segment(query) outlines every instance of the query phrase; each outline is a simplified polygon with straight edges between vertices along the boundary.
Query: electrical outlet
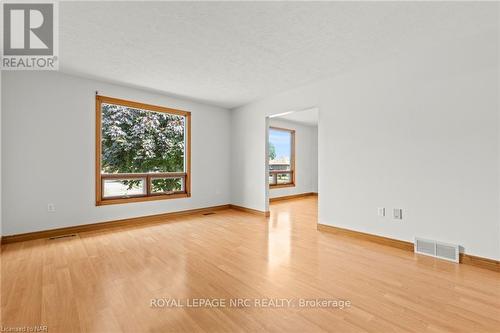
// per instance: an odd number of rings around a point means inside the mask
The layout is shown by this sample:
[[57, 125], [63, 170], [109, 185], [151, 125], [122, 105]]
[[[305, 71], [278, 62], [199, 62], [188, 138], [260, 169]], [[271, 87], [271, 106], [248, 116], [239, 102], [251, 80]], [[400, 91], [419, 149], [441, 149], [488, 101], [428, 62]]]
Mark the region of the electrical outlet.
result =
[[53, 203], [49, 203], [47, 206], [47, 211], [50, 212], [55, 212], [56, 210], [55, 205]]
[[381, 207], [379, 207], [378, 210], [378, 216], [381, 217], [385, 217], [385, 208]]
[[396, 219], [401, 220], [403, 219], [403, 215], [402, 214], [403, 210], [399, 208], [394, 208], [393, 211], [393, 218]]

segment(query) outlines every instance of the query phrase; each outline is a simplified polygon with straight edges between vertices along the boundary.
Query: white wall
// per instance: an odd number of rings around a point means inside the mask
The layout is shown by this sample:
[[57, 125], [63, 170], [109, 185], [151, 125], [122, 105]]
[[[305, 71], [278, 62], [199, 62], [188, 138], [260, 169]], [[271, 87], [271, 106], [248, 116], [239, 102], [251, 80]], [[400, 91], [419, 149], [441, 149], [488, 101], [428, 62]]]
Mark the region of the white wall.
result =
[[272, 126], [295, 130], [295, 168], [296, 178], [294, 187], [274, 188], [269, 189], [269, 197], [271, 198], [304, 193], [317, 192], [317, 162], [318, 158], [317, 151], [317, 126], [309, 126], [277, 118], [271, 118], [269, 124]]
[[[497, 29], [475, 36], [464, 36], [460, 39], [436, 44], [432, 48], [410, 50], [382, 63], [368, 65], [327, 80], [313, 83], [269, 97], [234, 110], [232, 121], [233, 130], [232, 167], [243, 171], [236, 184], [233, 173], [233, 202], [261, 210], [265, 209], [265, 178], [264, 161], [265, 116], [317, 106], [320, 112], [319, 133], [319, 223], [410, 241], [419, 236], [460, 244], [471, 254], [500, 260], [499, 177], [499, 34]], [[377, 207], [404, 208], [404, 219], [400, 223], [391, 218], [377, 218]]]
[[[2, 98], [3, 116], [2, 126], [3, 216], [3, 234], [7, 235], [133, 217], [230, 203], [229, 169], [230, 165], [230, 114], [227, 110], [172, 98], [166, 96], [61, 74], [57, 72], [3, 72]], [[192, 198], [186, 198], [95, 207], [94, 164], [95, 160], [95, 90], [104, 95], [192, 111]], [[47, 213], [47, 203], [55, 203], [56, 213]]]
[[[2, 218], [3, 214], [2, 207], [2, 193], [3, 189], [2, 184], [2, 125], [1, 127], [2, 121], [2, 94], [0, 93], [0, 236], [2, 236], [3, 235], [2, 230]], [[0, 92], [2, 91], [2, 71], [0, 71]]]
[[319, 173], [319, 167], [318, 163], [319, 159], [318, 140], [318, 126], [314, 126], [312, 134], [313, 142], [310, 148], [311, 160], [310, 158], [311, 163], [312, 177], [311, 181], [312, 185], [311, 192], [318, 193]]

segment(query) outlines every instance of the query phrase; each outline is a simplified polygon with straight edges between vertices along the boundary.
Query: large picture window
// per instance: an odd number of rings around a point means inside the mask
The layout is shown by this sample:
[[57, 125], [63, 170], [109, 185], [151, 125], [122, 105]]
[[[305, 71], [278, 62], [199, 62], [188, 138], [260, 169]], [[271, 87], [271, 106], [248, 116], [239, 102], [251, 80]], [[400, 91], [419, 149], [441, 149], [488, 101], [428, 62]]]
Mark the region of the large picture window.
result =
[[102, 205], [185, 197], [190, 197], [190, 112], [183, 111], [102, 96], [96, 96], [96, 205]]
[[269, 155], [269, 184], [270, 188], [274, 188], [295, 186], [295, 131], [293, 130], [273, 127], [269, 127], [269, 141], [268, 145]]

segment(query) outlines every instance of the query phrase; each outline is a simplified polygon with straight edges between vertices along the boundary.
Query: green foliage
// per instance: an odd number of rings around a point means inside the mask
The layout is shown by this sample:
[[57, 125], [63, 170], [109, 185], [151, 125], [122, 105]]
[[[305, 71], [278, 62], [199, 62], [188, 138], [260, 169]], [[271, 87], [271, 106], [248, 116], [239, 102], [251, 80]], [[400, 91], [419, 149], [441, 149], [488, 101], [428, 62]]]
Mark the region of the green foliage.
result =
[[[110, 104], [102, 104], [102, 172], [107, 173], [136, 173], [159, 172], [184, 172], [184, 117], [165, 113], [148, 111]], [[164, 182], [158, 181], [157, 185], [153, 185], [153, 189], [159, 191], [168, 191], [172, 188], [176, 188], [175, 183], [179, 179], [162, 179]], [[132, 180], [128, 186], [133, 186]]]
[[182, 182], [180, 178], [163, 178], [161, 179], [153, 179], [151, 183], [152, 183], [152, 191], [155, 192], [170, 192], [181, 191], [182, 189]]
[[274, 160], [276, 157], [276, 149], [273, 143], [269, 142], [269, 160]]

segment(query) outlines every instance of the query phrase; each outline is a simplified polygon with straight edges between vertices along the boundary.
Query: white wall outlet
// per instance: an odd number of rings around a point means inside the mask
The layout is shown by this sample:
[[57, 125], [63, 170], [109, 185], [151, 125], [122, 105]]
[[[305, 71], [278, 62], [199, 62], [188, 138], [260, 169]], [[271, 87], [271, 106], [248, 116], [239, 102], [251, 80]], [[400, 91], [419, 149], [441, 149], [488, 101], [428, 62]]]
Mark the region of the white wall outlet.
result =
[[381, 207], [379, 207], [378, 210], [378, 216], [381, 217], [385, 217], [385, 208]]
[[393, 218], [395, 219], [402, 220], [403, 216], [402, 214], [403, 210], [399, 208], [394, 208], [393, 211]]
[[49, 203], [47, 206], [47, 211], [50, 212], [55, 212], [56, 210], [55, 205], [53, 203]]

